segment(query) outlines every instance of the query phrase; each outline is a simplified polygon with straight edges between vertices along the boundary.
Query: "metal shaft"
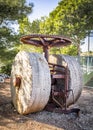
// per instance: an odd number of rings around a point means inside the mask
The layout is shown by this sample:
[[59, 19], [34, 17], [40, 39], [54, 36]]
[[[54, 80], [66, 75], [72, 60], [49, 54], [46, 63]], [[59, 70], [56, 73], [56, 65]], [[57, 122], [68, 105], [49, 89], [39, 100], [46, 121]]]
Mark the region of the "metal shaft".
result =
[[49, 58], [49, 48], [47, 47], [43, 47], [43, 51], [46, 59], [48, 62]]

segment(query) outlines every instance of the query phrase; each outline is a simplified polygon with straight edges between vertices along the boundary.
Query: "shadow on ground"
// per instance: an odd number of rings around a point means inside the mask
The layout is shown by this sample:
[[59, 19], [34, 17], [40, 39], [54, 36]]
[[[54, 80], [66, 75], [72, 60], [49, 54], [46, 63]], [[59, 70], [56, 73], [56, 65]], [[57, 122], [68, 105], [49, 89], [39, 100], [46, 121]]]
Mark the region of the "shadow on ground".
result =
[[78, 118], [76, 118], [76, 116], [72, 114], [66, 115], [65, 114], [53, 113], [45, 111], [35, 113], [24, 116], [17, 113], [17, 112], [13, 106], [11, 102], [10, 85], [10, 84], [6, 82], [7, 83], [1, 84], [0, 85], [0, 130], [11, 130], [9, 129], [18, 130], [93, 130], [93, 94], [93, 89], [88, 87], [83, 89], [82, 94], [76, 105], [77, 106], [79, 106], [81, 110], [80, 117]]

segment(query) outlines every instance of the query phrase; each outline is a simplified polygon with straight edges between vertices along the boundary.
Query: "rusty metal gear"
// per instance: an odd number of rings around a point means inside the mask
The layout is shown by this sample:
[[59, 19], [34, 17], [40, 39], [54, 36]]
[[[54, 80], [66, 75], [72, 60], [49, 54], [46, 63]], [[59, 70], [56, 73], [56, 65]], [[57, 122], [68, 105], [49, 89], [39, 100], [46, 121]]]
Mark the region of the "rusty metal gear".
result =
[[43, 50], [45, 54], [45, 58], [47, 59], [48, 62], [48, 52], [50, 48], [55, 47], [61, 47], [66, 46], [71, 44], [71, 40], [70, 39], [63, 36], [54, 35], [50, 35], [36, 34], [32, 34], [30, 35], [26, 35], [22, 37], [21, 38], [20, 40], [25, 44], [29, 44], [33, 45], [37, 47], [43, 47]]

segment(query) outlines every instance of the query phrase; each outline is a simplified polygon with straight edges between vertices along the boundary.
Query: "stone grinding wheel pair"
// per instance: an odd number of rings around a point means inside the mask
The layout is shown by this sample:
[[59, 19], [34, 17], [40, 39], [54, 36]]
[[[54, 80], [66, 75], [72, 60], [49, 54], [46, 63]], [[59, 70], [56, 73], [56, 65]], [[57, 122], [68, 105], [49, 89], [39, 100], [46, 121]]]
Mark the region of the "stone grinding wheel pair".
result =
[[[26, 51], [22, 51], [18, 53], [15, 58], [12, 66], [11, 77], [11, 94], [13, 103], [15, 107], [20, 114], [27, 114], [40, 111], [44, 109], [44, 108], [47, 104], [50, 96], [51, 90], [51, 76], [49, 67], [47, 62], [45, 58], [42, 54], [25, 52]], [[62, 66], [63, 61], [67, 63], [68, 64], [69, 72], [70, 72], [69, 87], [71, 89], [73, 89], [75, 102], [78, 99], [81, 93], [82, 88], [82, 84], [80, 67], [77, 61], [73, 57], [60, 55], [50, 55], [49, 58], [49, 62], [54, 63], [61, 64]], [[73, 104], [73, 100], [71, 92], [67, 100], [67, 105]], [[20, 77], [20, 86], [15, 85], [16, 79], [18, 77]]]

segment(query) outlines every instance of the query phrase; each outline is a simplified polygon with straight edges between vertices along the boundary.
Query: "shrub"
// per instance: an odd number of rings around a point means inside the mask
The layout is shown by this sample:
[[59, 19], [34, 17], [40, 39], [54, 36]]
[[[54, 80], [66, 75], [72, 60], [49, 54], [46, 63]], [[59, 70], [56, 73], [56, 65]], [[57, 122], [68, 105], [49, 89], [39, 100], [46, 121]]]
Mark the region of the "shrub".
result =
[[11, 72], [11, 70], [12, 64], [10, 63], [7, 64], [1, 67], [1, 73], [2, 73], [6, 74], [10, 76]]

